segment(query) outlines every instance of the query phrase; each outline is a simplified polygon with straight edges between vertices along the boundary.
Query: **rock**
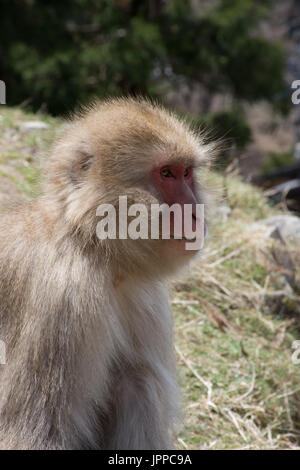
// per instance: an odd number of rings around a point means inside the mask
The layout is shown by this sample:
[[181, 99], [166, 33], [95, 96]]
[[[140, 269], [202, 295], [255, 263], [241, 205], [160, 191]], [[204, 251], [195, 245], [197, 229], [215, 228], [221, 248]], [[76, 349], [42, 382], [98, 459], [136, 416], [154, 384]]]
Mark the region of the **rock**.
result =
[[49, 129], [50, 127], [49, 125], [44, 122], [40, 121], [28, 121], [21, 124], [20, 128], [22, 131], [41, 130]]
[[282, 238], [300, 242], [300, 218], [290, 215], [278, 215], [262, 220], [257, 223], [263, 224], [274, 229], [270, 234], [273, 238], [277, 238], [276, 233], [279, 233]]
[[[296, 268], [293, 259], [292, 255], [286, 245], [278, 242], [272, 246], [271, 252], [274, 260], [274, 264], [273, 273], [276, 273], [276, 268], [278, 271], [278, 280], [281, 276], [282, 284], [282, 288], [286, 291], [290, 290], [289, 287], [293, 289], [296, 287], [295, 277], [296, 273]], [[292, 290], [289, 292], [292, 293]]]

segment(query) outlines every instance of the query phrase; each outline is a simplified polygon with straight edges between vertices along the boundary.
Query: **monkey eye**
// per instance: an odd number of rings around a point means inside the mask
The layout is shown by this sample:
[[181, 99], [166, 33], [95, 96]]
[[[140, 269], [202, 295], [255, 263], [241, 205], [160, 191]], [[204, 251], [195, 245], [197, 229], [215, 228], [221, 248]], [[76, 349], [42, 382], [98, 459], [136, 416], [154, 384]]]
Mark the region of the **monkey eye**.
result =
[[173, 177], [173, 175], [170, 169], [168, 168], [163, 168], [160, 172], [161, 176], [166, 177]]
[[184, 176], [185, 178], [189, 176], [191, 171], [191, 168], [186, 168], [184, 172]]

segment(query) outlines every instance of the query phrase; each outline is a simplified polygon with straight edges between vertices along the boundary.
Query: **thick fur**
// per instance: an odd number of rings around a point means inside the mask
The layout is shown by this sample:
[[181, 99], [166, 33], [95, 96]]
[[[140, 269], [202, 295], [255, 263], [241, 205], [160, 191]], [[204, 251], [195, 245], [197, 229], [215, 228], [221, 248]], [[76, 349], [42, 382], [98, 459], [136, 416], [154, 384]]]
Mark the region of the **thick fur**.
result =
[[[141, 100], [124, 99], [95, 104], [72, 121], [53, 149], [45, 173], [43, 194], [35, 201], [21, 206], [2, 215], [0, 224], [0, 337], [7, 346], [7, 363], [0, 368], [0, 446], [4, 449], [164, 449], [172, 447], [172, 432], [178, 406], [178, 394], [174, 374], [171, 314], [165, 282], [170, 275], [190, 259], [169, 253], [164, 240], [98, 240], [96, 236], [96, 208], [100, 203], [116, 202], [119, 196], [127, 194], [132, 202], [160, 202], [150, 186], [148, 175], [153, 164], [159, 161], [181, 161], [187, 164], [200, 165], [206, 161], [209, 150], [189, 128], [172, 115], [160, 108]], [[199, 202], [204, 202], [203, 190], [198, 186]]]

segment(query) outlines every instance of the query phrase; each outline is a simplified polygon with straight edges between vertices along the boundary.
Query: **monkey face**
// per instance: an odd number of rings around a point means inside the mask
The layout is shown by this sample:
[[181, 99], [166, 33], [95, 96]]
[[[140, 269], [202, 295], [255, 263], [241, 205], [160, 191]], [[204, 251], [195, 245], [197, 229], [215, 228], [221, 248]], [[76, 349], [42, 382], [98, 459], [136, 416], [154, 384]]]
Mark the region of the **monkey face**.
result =
[[[195, 239], [197, 235], [198, 223], [202, 224], [203, 234], [205, 237], [206, 229], [206, 224], [203, 216], [203, 220], [198, 220], [198, 216], [197, 205], [200, 204], [200, 199], [192, 163], [185, 165], [180, 162], [175, 161], [165, 165], [160, 165], [153, 168], [151, 175], [153, 185], [165, 204], [169, 207], [176, 207], [181, 210], [177, 214], [176, 211], [170, 213], [170, 238], [168, 246], [171, 249], [188, 254], [188, 251], [197, 252], [200, 247], [195, 245], [194, 249], [186, 250], [186, 241]], [[184, 225], [190, 215], [189, 228]], [[190, 211], [187, 215], [186, 207], [189, 207]], [[176, 223], [177, 225], [178, 234], [176, 234]]]

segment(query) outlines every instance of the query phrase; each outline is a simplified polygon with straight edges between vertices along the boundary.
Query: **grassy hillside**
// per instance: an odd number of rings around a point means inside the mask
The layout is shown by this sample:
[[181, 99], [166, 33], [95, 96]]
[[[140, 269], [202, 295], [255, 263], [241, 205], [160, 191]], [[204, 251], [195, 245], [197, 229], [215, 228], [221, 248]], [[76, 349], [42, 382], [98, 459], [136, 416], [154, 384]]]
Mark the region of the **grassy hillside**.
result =
[[[296, 267], [292, 273], [293, 282], [287, 282], [287, 276], [291, 274], [285, 265], [279, 264], [277, 254], [279, 249], [283, 260], [291, 258], [296, 266], [300, 266], [300, 248], [291, 244], [284, 246], [269, 236], [269, 228], [255, 225], [256, 221], [274, 214], [276, 210], [269, 206], [259, 191], [234, 179], [229, 179], [227, 183], [228, 197], [226, 203], [231, 210], [228, 218], [212, 217], [209, 240], [203, 255], [184, 280], [172, 285], [172, 300], [175, 319], [176, 345], [179, 366], [178, 371], [185, 406], [184, 421], [178, 432], [178, 447], [192, 449], [275, 449], [300, 448], [300, 365], [292, 365], [292, 342], [300, 338], [300, 273]], [[8, 201], [18, 197], [33, 198], [37, 191], [36, 182], [40, 172], [41, 161], [46, 157], [49, 146], [60, 126], [60, 122], [46, 116], [28, 115], [20, 110], [0, 107], [0, 204], [3, 208]], [[24, 121], [40, 120], [48, 124], [49, 129], [29, 130], [24, 128]], [[220, 176], [212, 174], [208, 177], [218, 184], [222, 182]]]

